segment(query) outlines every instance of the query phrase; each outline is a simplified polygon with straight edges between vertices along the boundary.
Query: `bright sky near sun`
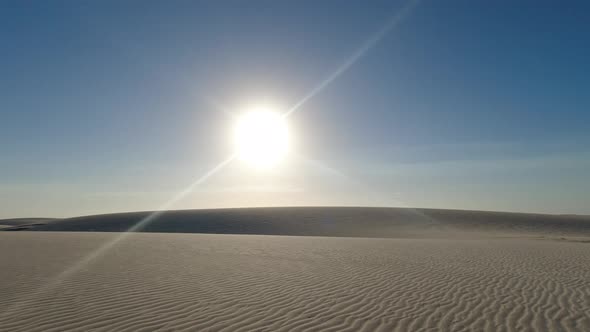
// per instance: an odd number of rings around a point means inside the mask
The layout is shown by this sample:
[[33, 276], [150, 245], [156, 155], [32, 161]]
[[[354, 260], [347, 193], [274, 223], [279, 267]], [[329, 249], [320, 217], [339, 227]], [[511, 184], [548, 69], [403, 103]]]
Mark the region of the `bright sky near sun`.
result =
[[[208, 176], [169, 208], [199, 208], [300, 205], [399, 206], [590, 214], [590, 92], [589, 3], [585, 1], [421, 1], [408, 5], [409, 1], [34, 1], [2, 1], [0, 13], [0, 217], [59, 216], [156, 209], [203, 176]], [[247, 115], [252, 108], [272, 106], [270, 111]], [[237, 159], [208, 174], [234, 153]], [[278, 116], [297, 106], [287, 117]]]

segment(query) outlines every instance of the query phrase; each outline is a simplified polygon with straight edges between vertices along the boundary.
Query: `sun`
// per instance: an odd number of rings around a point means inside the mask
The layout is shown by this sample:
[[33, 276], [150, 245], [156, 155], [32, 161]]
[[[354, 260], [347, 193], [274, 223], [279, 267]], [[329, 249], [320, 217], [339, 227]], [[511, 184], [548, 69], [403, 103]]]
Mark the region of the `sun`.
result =
[[239, 116], [236, 123], [234, 131], [234, 141], [238, 158], [259, 169], [269, 169], [275, 166], [286, 156], [289, 146], [289, 132], [285, 117], [279, 113], [271, 109], [262, 107], [258, 107]]

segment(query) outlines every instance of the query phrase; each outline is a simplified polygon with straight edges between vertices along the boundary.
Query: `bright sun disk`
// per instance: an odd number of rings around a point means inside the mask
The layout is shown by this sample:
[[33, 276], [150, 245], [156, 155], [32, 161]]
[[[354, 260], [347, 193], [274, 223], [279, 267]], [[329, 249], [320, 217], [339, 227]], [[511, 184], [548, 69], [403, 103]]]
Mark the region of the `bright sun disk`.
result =
[[289, 144], [289, 134], [287, 125], [284, 116], [274, 111], [263, 108], [258, 108], [246, 113], [239, 117], [235, 127], [234, 136], [237, 154], [239, 158], [257, 168], [266, 169], [271, 168], [281, 161], [287, 153]]

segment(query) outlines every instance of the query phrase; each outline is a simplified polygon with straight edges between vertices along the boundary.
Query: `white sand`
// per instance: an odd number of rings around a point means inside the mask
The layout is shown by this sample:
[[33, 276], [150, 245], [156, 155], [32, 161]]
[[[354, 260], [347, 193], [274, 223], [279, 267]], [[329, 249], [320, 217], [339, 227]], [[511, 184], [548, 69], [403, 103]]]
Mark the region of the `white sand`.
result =
[[512, 238], [508, 239], [386, 239], [229, 235], [137, 233], [128, 236], [90, 261], [83, 258], [120, 233], [2, 232], [0, 238], [0, 331], [273, 331], [590, 331], [590, 243]]

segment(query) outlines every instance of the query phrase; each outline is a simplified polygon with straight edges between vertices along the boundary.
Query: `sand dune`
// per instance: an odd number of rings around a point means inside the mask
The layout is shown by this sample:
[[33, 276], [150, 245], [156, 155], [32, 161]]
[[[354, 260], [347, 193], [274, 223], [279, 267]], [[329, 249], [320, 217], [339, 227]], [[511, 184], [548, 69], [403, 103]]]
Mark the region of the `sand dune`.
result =
[[[367, 237], [388, 237], [393, 238], [406, 237], [443, 236], [455, 235], [465, 232], [475, 232], [493, 235], [504, 234], [526, 234], [544, 236], [590, 236], [590, 216], [554, 215], [453, 210], [390, 208], [319, 207], [295, 207], [291, 208], [264, 208], [168, 211], [159, 215], [135, 230], [146, 232], [163, 232], [278, 235]], [[151, 212], [137, 212], [89, 216], [58, 220], [42, 225], [26, 227], [36, 231], [126, 231], [147, 218]]]
[[30, 229], [34, 227], [44, 225], [50, 222], [58, 220], [53, 218], [15, 218], [11, 219], [0, 219], [0, 230], [21, 230]]
[[[144, 224], [149, 212], [101, 215], [58, 220], [14, 220], [5, 222], [6, 230], [25, 230], [21, 232], [0, 232], [0, 331], [356, 331], [590, 331], [590, 217], [446, 210], [365, 208], [268, 208], [244, 209], [168, 211]], [[222, 234], [164, 234], [171, 233], [226, 233]], [[120, 232], [131, 228], [139, 232]]]
[[22, 232], [0, 234], [1, 269], [0, 274], [0, 331], [388, 331], [590, 331], [590, 249], [587, 244], [539, 240], [507, 239], [468, 240], [430, 239], [375, 239], [310, 237], [132, 233], [92, 260], [83, 260], [90, 253], [121, 234], [115, 233], [53, 233]]

